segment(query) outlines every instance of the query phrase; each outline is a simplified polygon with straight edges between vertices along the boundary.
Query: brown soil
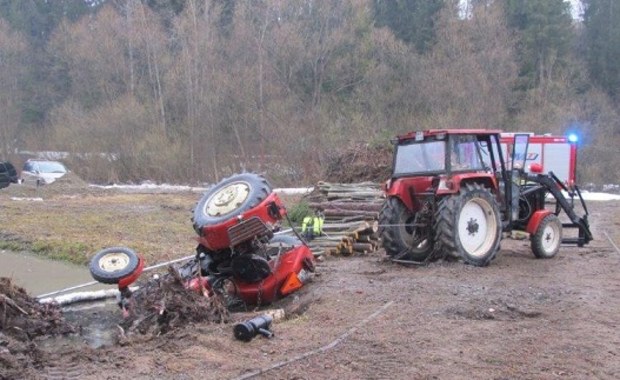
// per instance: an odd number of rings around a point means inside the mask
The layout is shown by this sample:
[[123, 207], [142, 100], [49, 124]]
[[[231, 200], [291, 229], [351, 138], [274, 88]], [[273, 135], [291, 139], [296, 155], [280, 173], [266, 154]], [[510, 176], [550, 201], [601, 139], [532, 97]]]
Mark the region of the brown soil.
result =
[[[108, 333], [119, 336], [115, 344], [94, 348], [77, 335], [19, 335], [5, 323], [0, 331], [0, 379], [55, 379], [194, 378], [217, 379], [248, 378], [277, 379], [464, 378], [534, 378], [538, 379], [575, 378], [615, 379], [620, 377], [620, 332], [617, 312], [620, 308], [620, 281], [616, 271], [620, 262], [620, 235], [620, 202], [589, 202], [591, 225], [596, 240], [585, 248], [563, 247], [556, 258], [540, 261], [533, 257], [527, 240], [504, 240], [499, 256], [486, 268], [469, 267], [457, 262], [442, 262], [423, 267], [407, 267], [386, 262], [380, 255], [327, 259], [319, 263], [316, 278], [298, 293], [271, 307], [285, 307], [289, 318], [272, 324], [273, 339], [258, 337], [247, 343], [233, 339], [234, 322], [217, 323], [210, 319], [186, 319], [167, 330], [121, 339], [118, 325], [123, 324], [120, 310], [113, 308], [89, 313], [92, 318], [111, 321]], [[32, 303], [22, 292], [10, 293], [11, 285], [5, 283], [0, 291], [34, 316], [38, 315], [26, 307]], [[10, 309], [12, 317], [21, 313], [5, 302], [0, 302], [0, 315]], [[57, 314], [39, 315], [40, 320], [58, 320]], [[251, 314], [233, 315], [231, 321], [247, 318]]]

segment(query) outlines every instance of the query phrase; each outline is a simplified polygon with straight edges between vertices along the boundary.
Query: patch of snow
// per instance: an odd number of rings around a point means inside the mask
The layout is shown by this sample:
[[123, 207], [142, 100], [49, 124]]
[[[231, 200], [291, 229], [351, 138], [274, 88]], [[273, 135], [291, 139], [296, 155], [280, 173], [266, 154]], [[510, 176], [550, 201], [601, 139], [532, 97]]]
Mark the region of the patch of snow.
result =
[[[582, 197], [583, 197], [585, 201], [607, 201], [620, 200], [620, 195], [616, 194], [605, 193], [599, 192], [582, 192]], [[568, 196], [566, 193], [563, 195]]]
[[207, 187], [195, 187], [184, 185], [156, 184], [150, 182], [146, 182], [138, 185], [133, 185], [125, 184], [121, 185], [117, 184], [109, 185], [96, 185], [92, 184], [88, 186], [101, 189], [120, 190], [130, 192], [150, 191], [169, 192], [202, 192], [206, 191]]

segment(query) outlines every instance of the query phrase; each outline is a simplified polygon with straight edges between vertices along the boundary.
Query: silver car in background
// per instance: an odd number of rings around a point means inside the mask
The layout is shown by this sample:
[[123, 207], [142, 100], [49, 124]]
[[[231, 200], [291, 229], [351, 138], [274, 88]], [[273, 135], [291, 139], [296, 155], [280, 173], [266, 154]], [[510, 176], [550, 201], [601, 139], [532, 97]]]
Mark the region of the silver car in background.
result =
[[48, 160], [28, 159], [24, 164], [21, 174], [21, 183], [30, 184], [43, 185], [52, 183], [63, 176], [68, 172], [67, 168], [61, 162]]

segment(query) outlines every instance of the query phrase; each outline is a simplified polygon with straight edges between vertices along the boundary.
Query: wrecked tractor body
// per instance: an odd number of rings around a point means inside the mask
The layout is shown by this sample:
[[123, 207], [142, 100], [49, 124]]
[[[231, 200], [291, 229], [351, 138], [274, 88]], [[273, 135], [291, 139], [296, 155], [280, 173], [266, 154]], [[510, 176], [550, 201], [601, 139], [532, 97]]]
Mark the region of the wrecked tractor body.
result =
[[[287, 210], [264, 177], [251, 173], [243, 173], [224, 179], [206, 191], [194, 208], [192, 220], [197, 242], [195, 255], [174, 269], [175, 276], [182, 280], [186, 289], [202, 292], [206, 297], [221, 296], [229, 309], [265, 305], [296, 291], [308, 282], [314, 269], [314, 257], [308, 246], [297, 237], [277, 234]], [[128, 286], [138, 279], [144, 269], [144, 258], [127, 247], [111, 247], [98, 252], [91, 261], [89, 267], [92, 276], [99, 282], [118, 285], [121, 295], [120, 306], [126, 313], [130, 304], [131, 292]]]

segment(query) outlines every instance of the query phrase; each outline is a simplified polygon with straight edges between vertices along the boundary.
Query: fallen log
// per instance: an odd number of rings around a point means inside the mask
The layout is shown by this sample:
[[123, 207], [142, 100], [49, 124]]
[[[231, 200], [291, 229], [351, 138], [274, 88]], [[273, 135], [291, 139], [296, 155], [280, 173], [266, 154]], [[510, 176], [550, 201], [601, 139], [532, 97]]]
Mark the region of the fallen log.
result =
[[309, 244], [319, 243], [324, 242], [338, 242], [342, 240], [342, 238], [346, 235], [332, 235], [328, 236], [326, 235], [322, 235], [324, 236], [317, 237], [310, 241]]
[[335, 217], [360, 216], [364, 216], [370, 218], [375, 218], [378, 216], [378, 212], [369, 211], [365, 211], [347, 210], [331, 208], [329, 209], [325, 209], [323, 213], [327, 218], [328, 216]]
[[327, 233], [332, 232], [338, 232], [355, 230], [360, 227], [360, 222], [350, 222], [346, 223], [341, 223], [327, 224], [327, 223], [323, 225], [323, 231]]
[[357, 237], [356, 241], [362, 243], [371, 243], [376, 241], [376, 239], [373, 239], [372, 235], [370, 234], [362, 234]]
[[[118, 289], [106, 289], [94, 291], [78, 292], [71, 293], [54, 297], [50, 297], [39, 299], [39, 303], [46, 304], [51, 303], [55, 303], [60, 306], [64, 306], [80, 302], [98, 301], [104, 299], [117, 297], [120, 293]], [[130, 287], [131, 292], [138, 290], [138, 287]]]
[[379, 227], [378, 221], [374, 221], [370, 222], [366, 221], [366, 222], [359, 224], [359, 225], [356, 229], [352, 230], [360, 235], [364, 235], [365, 234], [369, 235], [377, 232]]
[[365, 253], [369, 253], [374, 251], [374, 248], [372, 244], [368, 243], [356, 243], [352, 244], [352, 249], [356, 252]]
[[339, 249], [339, 253], [344, 256], [350, 256], [354, 253], [353, 251], [353, 247], [349, 245], [345, 245], [347, 246], [343, 246]]
[[329, 209], [351, 210], [358, 211], [368, 211], [379, 212], [383, 205], [383, 201], [375, 202], [337, 202], [310, 202], [308, 207], [315, 209], [319, 209], [319, 208], [324, 210]]
[[355, 200], [360, 200], [373, 199], [379, 197], [377, 192], [366, 191], [368, 192], [356, 191], [358, 192], [350, 192], [336, 193], [330, 192], [326, 195], [328, 200], [343, 199], [347, 199], [352, 201]]
[[344, 217], [338, 221], [342, 222], [340, 223], [358, 222], [367, 221], [369, 218], [367, 216], [361, 215], [356, 215], [354, 216]]

